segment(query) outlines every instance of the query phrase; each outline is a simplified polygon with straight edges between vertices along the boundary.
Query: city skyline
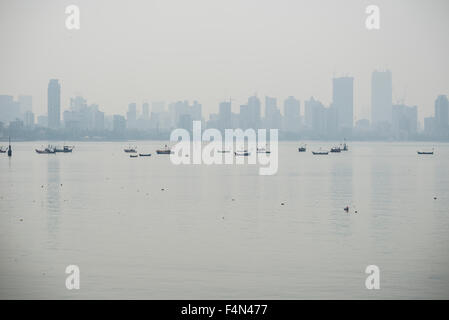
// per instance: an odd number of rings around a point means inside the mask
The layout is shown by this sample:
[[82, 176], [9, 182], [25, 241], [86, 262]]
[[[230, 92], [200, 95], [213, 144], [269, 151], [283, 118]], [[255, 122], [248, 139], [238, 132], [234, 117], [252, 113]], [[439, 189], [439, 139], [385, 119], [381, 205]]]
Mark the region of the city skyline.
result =
[[[417, 1], [378, 1], [382, 22], [379, 30], [370, 31], [365, 28], [366, 2], [348, 1], [344, 8], [329, 0], [317, 4], [304, 1], [254, 2], [229, 1], [225, 11], [211, 1], [197, 1], [195, 6], [178, 1], [170, 4], [149, 2], [138, 3], [124, 11], [120, 5], [99, 1], [78, 1], [82, 22], [79, 30], [67, 30], [63, 22], [66, 2], [55, 4], [49, 1], [36, 3], [20, 0], [8, 5], [8, 10], [0, 10], [2, 15], [0, 33], [3, 49], [0, 65], [4, 75], [0, 81], [1, 94], [26, 94], [33, 95], [35, 114], [43, 114], [47, 107], [45, 89], [49, 78], [61, 79], [65, 90], [61, 91], [61, 100], [67, 103], [71, 97], [80, 95], [99, 105], [109, 114], [123, 113], [123, 107], [132, 101], [141, 103], [148, 99], [155, 101], [201, 100], [204, 115], [214, 113], [217, 105], [231, 96], [234, 100], [233, 112], [246, 102], [246, 98], [256, 92], [262, 100], [265, 95], [283, 100], [291, 95], [304, 101], [314, 95], [327, 106], [332, 100], [332, 77], [343, 77], [349, 75], [354, 78], [354, 116], [356, 120], [370, 118], [371, 71], [376, 70], [392, 70], [392, 101], [419, 106], [418, 117], [420, 121], [433, 114], [435, 96], [448, 93], [449, 68], [444, 61], [449, 54], [449, 41], [445, 35], [449, 22], [444, 13], [449, 8], [446, 1], [421, 2]], [[17, 30], [23, 37], [19, 44], [8, 30]], [[27, 11], [20, 10], [27, 3]]]
[[[278, 107], [277, 97], [265, 96], [264, 102], [255, 94], [247, 99], [246, 103], [240, 105], [237, 113], [232, 110], [233, 98], [220, 102], [216, 113], [210, 113], [208, 118], [203, 113], [203, 105], [194, 99], [193, 104], [186, 100], [168, 103], [162, 102], [142, 102], [140, 109], [136, 102], [129, 103], [126, 114], [108, 114], [102, 111], [98, 104], [90, 103], [80, 95], [70, 98], [70, 107], [61, 110], [61, 85], [58, 79], [50, 79], [48, 85], [47, 100], [48, 104], [47, 115], [37, 116], [36, 128], [62, 129], [73, 138], [80, 134], [93, 134], [105, 137], [126, 137], [130, 132], [143, 131], [160, 138], [173, 129], [182, 128], [192, 131], [192, 121], [201, 121], [208, 128], [217, 128], [221, 130], [228, 128], [237, 128], [246, 129], [253, 128], [280, 129], [282, 139], [300, 139], [305, 138], [322, 139], [337, 138], [410, 140], [426, 138], [447, 139], [449, 135], [449, 103], [446, 95], [438, 95], [434, 103], [434, 115], [423, 119], [423, 125], [418, 119], [418, 105], [406, 105], [403, 101], [396, 103], [392, 103], [392, 73], [388, 70], [381, 72], [373, 70], [371, 88], [371, 119], [354, 119], [354, 78], [346, 76], [332, 79], [332, 102], [327, 106], [313, 96], [303, 101], [304, 105], [301, 109], [301, 100], [289, 95]], [[0, 95], [0, 116], [1, 130], [7, 129], [9, 135], [12, 131], [20, 136], [22, 130], [29, 131], [35, 129], [35, 118], [32, 105], [33, 97], [26, 95], [19, 95], [16, 102], [13, 96]]]

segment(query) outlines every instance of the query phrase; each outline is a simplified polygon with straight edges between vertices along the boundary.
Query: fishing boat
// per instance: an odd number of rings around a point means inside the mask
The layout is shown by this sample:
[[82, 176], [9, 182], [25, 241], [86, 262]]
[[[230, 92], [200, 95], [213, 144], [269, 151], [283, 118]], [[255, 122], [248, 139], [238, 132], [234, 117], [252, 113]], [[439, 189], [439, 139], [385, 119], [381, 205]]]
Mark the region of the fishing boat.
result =
[[298, 148], [298, 152], [306, 152], [306, 145], [303, 145]]
[[346, 144], [346, 140], [344, 139], [343, 147], [341, 151], [348, 151], [349, 149], [348, 150], [348, 145]]
[[7, 149], [5, 149], [2, 147], [0, 147], [0, 153], [6, 153], [7, 151]]
[[173, 152], [169, 149], [167, 145], [166, 146], [165, 144], [164, 149], [160, 149], [156, 150], [156, 153], [159, 154], [172, 154]]
[[138, 156], [139, 155], [135, 155], [131, 154], [130, 157], [131, 158], [137, 158]]
[[127, 148], [125, 148], [124, 151], [126, 153], [136, 153], [137, 151], [136, 152], [136, 147], [127, 146], [129, 147]]
[[340, 146], [336, 146], [335, 148], [335, 146], [331, 148], [330, 151], [332, 153], [340, 153], [341, 151], [341, 150]]
[[49, 146], [43, 149], [35, 149], [36, 153], [41, 154], [54, 154], [56, 153], [55, 148], [49, 145]]
[[256, 151], [258, 153], [263, 153], [270, 154], [271, 152], [266, 150], [265, 148], [257, 148]]
[[151, 156], [151, 153], [141, 154], [140, 152], [139, 155], [141, 157], [147, 157]]
[[328, 155], [329, 151], [321, 150], [321, 149], [318, 151], [312, 151], [312, 154], [315, 155]]
[[71, 153], [73, 151], [74, 147], [75, 146], [69, 146], [65, 145], [61, 148], [56, 147], [54, 148], [55, 152], [60, 153]]
[[237, 156], [249, 156], [250, 154], [251, 153], [246, 150], [242, 150], [244, 151], [238, 151], [234, 152], [234, 155]]
[[432, 151], [417, 151], [418, 155], [432, 155], [434, 154], [434, 150], [432, 147]]

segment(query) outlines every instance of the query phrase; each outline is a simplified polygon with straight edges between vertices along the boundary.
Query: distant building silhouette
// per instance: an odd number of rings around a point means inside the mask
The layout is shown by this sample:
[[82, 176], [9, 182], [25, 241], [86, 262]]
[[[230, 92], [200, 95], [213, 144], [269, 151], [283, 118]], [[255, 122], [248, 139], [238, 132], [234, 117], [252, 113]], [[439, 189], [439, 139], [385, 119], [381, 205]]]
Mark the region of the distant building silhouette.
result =
[[128, 105], [127, 120], [127, 128], [130, 129], [135, 129], [137, 125], [137, 108], [136, 103], [131, 103]]
[[149, 104], [145, 102], [145, 103], [142, 104], [142, 118], [146, 120], [149, 119]]
[[277, 106], [277, 99], [273, 97], [270, 97], [266, 96], [265, 99], [265, 127], [269, 129], [281, 129], [282, 117], [279, 109]]
[[326, 130], [326, 109], [323, 104], [319, 101], [311, 97], [309, 100], [305, 101], [305, 124], [308, 129], [315, 134], [320, 135], [325, 134]]
[[289, 96], [284, 102], [284, 124], [283, 129], [287, 132], [298, 132], [300, 129], [300, 101], [296, 99], [292, 96]]
[[436, 128], [435, 128], [438, 132], [439, 134], [443, 133], [448, 130], [449, 118], [449, 104], [448, 99], [446, 95], [439, 95], [435, 101], [435, 124]]
[[260, 127], [261, 121], [261, 104], [260, 100], [257, 96], [253, 96], [248, 98], [247, 109], [248, 107], [248, 113], [249, 127], [252, 128], [256, 129]]
[[354, 97], [353, 89], [353, 85], [354, 77], [342, 77], [338, 78], [333, 78], [333, 100], [332, 107], [335, 108], [332, 112], [336, 112], [336, 117], [338, 129], [352, 129], [353, 125], [353, 114], [354, 104], [353, 95]]
[[48, 127], [51, 128], [56, 129], [60, 127], [60, 118], [61, 114], [60, 101], [60, 90], [61, 88], [58, 79], [50, 79], [48, 87]]
[[126, 118], [121, 115], [114, 115], [113, 118], [113, 130], [114, 134], [119, 135], [119, 136], [123, 135], [126, 129]]
[[231, 107], [231, 101], [224, 101], [219, 104], [219, 108], [218, 119], [217, 118], [218, 123], [218, 127], [220, 130], [224, 130], [230, 128], [231, 128], [231, 118], [232, 114]]
[[392, 121], [392, 76], [390, 71], [373, 71], [371, 79], [371, 121], [373, 126], [377, 128], [381, 128], [389, 125]]
[[35, 117], [33, 112], [31, 111], [25, 111], [24, 116], [25, 127], [29, 128], [33, 128], [35, 124]]
[[406, 139], [413, 135], [417, 134], [417, 106], [409, 106], [402, 104], [392, 105], [392, 128], [396, 138], [402, 139]]

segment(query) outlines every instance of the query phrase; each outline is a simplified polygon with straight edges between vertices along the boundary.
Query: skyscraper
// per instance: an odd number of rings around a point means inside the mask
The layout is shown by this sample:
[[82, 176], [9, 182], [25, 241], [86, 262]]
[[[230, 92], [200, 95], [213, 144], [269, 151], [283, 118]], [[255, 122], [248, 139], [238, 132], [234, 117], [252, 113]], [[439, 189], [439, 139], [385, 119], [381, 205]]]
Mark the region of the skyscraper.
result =
[[247, 107], [248, 105], [249, 118], [250, 124], [249, 122], [249, 127], [254, 128], [254, 129], [259, 128], [260, 124], [261, 110], [261, 103], [258, 97], [257, 96], [253, 96], [248, 98], [248, 102]]
[[342, 128], [351, 129], [353, 126], [353, 81], [353, 77], [342, 77], [338, 78], [333, 78], [333, 107], [335, 107], [337, 114], [337, 118], [338, 128]]
[[266, 96], [265, 99], [265, 124], [266, 128], [275, 128], [279, 129], [281, 125], [281, 119], [280, 112], [277, 106], [277, 99], [273, 97], [270, 97]]
[[50, 79], [48, 87], [48, 127], [55, 129], [60, 127], [60, 85], [58, 79]]
[[131, 103], [128, 105], [127, 120], [127, 127], [131, 129], [135, 129], [136, 128], [137, 112], [136, 103]]
[[390, 71], [386, 71], [382, 72], [378, 71], [374, 71], [372, 74], [371, 85], [371, 121], [374, 126], [378, 126], [382, 124], [391, 124], [392, 120], [392, 76]]
[[323, 104], [319, 101], [312, 97], [307, 101], [305, 101], [305, 123], [308, 129], [312, 130], [313, 133], [318, 134], [323, 134], [325, 130], [326, 122], [326, 109]]
[[142, 104], [142, 118], [145, 119], [149, 119], [149, 104], [146, 102]]
[[289, 96], [284, 102], [284, 127], [285, 131], [290, 132], [295, 132], [299, 131], [300, 123], [300, 101], [296, 99], [292, 96]]
[[402, 104], [392, 105], [392, 128], [393, 128], [397, 138], [401, 138], [402, 134], [410, 135], [412, 134], [416, 134], [417, 130], [417, 106], [409, 106]]
[[226, 101], [219, 103], [218, 123], [218, 125], [221, 130], [231, 128], [231, 101], [228, 102]]
[[446, 95], [439, 95], [435, 101], [435, 123], [437, 131], [440, 133], [448, 129], [449, 117], [449, 104], [448, 99]]

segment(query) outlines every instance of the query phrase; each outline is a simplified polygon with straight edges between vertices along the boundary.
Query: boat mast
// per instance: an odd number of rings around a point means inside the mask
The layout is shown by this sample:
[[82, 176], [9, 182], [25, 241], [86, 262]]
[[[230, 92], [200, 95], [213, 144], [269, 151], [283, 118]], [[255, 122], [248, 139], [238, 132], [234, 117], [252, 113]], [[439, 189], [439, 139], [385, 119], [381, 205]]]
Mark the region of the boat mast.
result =
[[9, 142], [8, 153], [8, 157], [11, 157], [12, 155], [12, 151], [10, 139], [10, 135], [9, 138]]

